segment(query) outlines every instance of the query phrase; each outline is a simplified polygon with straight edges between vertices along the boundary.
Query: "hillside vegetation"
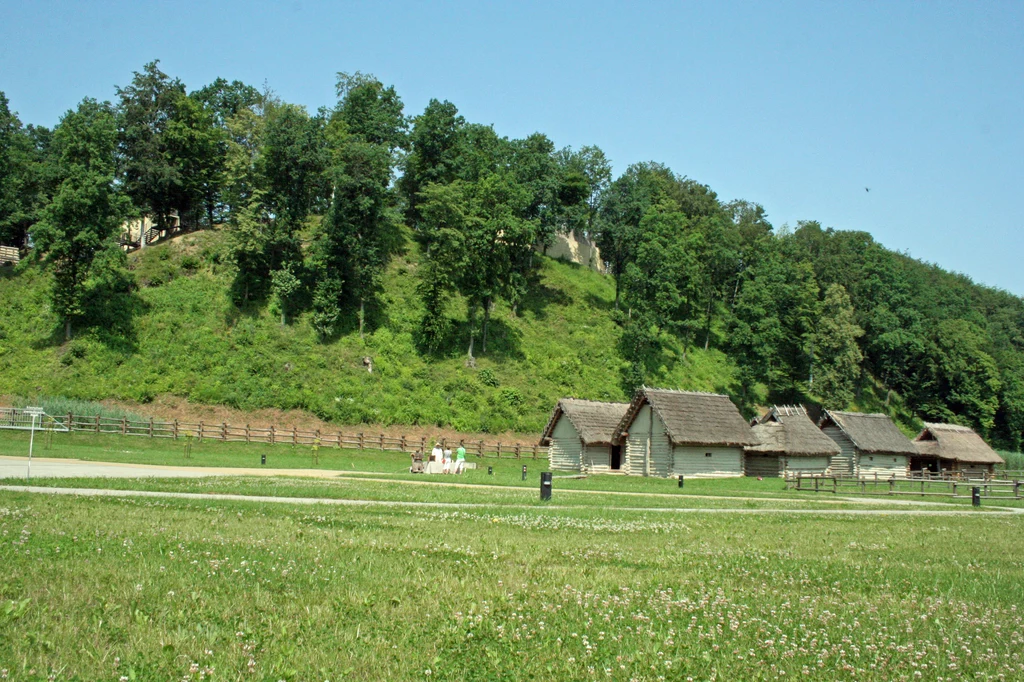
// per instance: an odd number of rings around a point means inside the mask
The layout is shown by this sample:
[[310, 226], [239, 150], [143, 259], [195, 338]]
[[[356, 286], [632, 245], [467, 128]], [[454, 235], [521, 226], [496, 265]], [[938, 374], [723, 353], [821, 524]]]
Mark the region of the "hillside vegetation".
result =
[[[476, 357], [476, 368], [466, 367], [464, 343], [458, 342], [448, 355], [423, 355], [413, 340], [423, 310], [415, 293], [418, 248], [411, 240], [390, 265], [385, 279], [386, 321], [361, 341], [355, 329], [329, 344], [320, 343], [307, 314], [282, 327], [277, 312], [269, 307], [236, 308], [229, 295], [234, 269], [226, 262], [225, 231], [205, 231], [180, 237], [131, 254], [128, 263], [137, 285], [124, 309], [132, 312], [109, 324], [89, 326], [66, 344], [47, 301], [49, 277], [43, 268], [28, 263], [7, 276], [0, 287], [0, 307], [13, 313], [0, 321], [0, 379], [6, 392], [22, 395], [62, 395], [84, 399], [117, 398], [145, 403], [162, 393], [176, 394], [198, 403], [225, 404], [242, 409], [270, 407], [303, 409], [340, 423], [449, 425], [463, 431], [539, 431], [558, 397], [575, 396], [607, 400], [627, 400], [618, 378], [623, 361], [616, 350], [620, 332], [609, 313], [614, 301], [613, 280], [590, 270], [537, 255], [539, 272], [530, 295], [516, 317], [500, 304], [495, 310], [487, 354]], [[736, 369], [719, 350], [699, 351], [665, 371], [658, 383], [702, 390], [729, 391]], [[372, 375], [362, 365], [364, 355], [373, 358]], [[468, 345], [468, 331], [459, 331]]]
[[[748, 415], [769, 402], [887, 411], [910, 433], [924, 420], [967, 424], [1003, 448], [1019, 449], [1024, 433], [1024, 300], [886, 249], [865, 232], [834, 230], [809, 220], [776, 229], [762, 205], [742, 200], [724, 201], [709, 187], [654, 161], [634, 164], [617, 177], [600, 147], [560, 148], [542, 132], [511, 140], [486, 125], [466, 121], [452, 102], [432, 100], [420, 115], [408, 116], [397, 90], [364, 73], [338, 73], [336, 102], [313, 113], [240, 82], [221, 79], [192, 92], [152, 62], [117, 92], [117, 104], [85, 99], [52, 130], [21, 124], [0, 92], [0, 243], [21, 245], [25, 263], [0, 281], [0, 394], [145, 401], [167, 393], [205, 404], [304, 409], [332, 422], [438, 425], [469, 431], [537, 431], [559, 396], [624, 401], [640, 384], [727, 392]], [[570, 232], [595, 240], [610, 271], [608, 277], [539, 256], [537, 249]], [[189, 234], [124, 255], [145, 240], [131, 222], [146, 215], [163, 231], [179, 225]]]

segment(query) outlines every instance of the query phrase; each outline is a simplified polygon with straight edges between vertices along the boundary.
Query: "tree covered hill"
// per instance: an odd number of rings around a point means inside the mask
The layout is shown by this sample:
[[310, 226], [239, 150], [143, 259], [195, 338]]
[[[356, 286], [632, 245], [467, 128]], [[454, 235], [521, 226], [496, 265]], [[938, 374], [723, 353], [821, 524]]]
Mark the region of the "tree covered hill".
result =
[[[616, 179], [599, 147], [559, 148], [541, 132], [515, 140], [462, 118], [454, 104], [432, 100], [421, 114], [407, 117], [399, 94], [369, 74], [338, 74], [336, 103], [313, 113], [242, 83], [219, 80], [192, 92], [151, 62], [109, 103], [86, 99], [52, 130], [21, 123], [0, 92], [0, 243], [24, 246], [26, 261], [0, 279], [0, 392], [146, 400], [164, 392], [231, 406], [301, 408], [333, 421], [436, 424], [472, 431], [538, 430], [558, 396], [624, 400], [641, 384], [728, 392], [747, 412], [772, 401], [890, 411], [909, 429], [919, 420], [965, 422], [1005, 447], [1017, 449], [1024, 433], [1024, 300], [883, 248], [864, 232], [828, 230], [811, 221], [776, 229], [757, 203], [721, 200], [711, 188], [655, 162], [634, 164]], [[542, 257], [536, 248], [571, 230], [594, 237], [611, 269], [609, 277]], [[123, 220], [145, 214], [165, 228], [176, 215], [189, 233], [127, 256], [117, 242]]]

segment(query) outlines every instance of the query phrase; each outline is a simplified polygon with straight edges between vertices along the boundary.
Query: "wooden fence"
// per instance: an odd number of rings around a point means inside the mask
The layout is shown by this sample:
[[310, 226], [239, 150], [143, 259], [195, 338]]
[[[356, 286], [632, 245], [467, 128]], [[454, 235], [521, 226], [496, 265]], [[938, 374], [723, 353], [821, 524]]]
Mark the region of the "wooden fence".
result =
[[[143, 420], [139, 421], [120, 418], [68, 414], [60, 417], [61, 422], [65, 419], [70, 431], [156, 438], [182, 439], [191, 436], [199, 442], [206, 440], [229, 442], [260, 443], [274, 445], [310, 446], [315, 445], [327, 448], [373, 450], [411, 453], [421, 449], [428, 454], [435, 442], [425, 437], [413, 438], [366, 432], [349, 433], [289, 428], [240, 426], [218, 423]], [[548, 447], [516, 443], [488, 442], [481, 440], [441, 438], [442, 447], [456, 448], [461, 440], [468, 455], [484, 458], [547, 459]]]
[[884, 495], [889, 496], [905, 495], [914, 496], [971, 497], [973, 488], [979, 487], [982, 497], [997, 499], [1021, 499], [1022, 483], [1021, 479], [1000, 479], [990, 478], [974, 480], [947, 476], [915, 477], [866, 478], [805, 474], [786, 476], [786, 488], [806, 492], [826, 492], [836, 494]]

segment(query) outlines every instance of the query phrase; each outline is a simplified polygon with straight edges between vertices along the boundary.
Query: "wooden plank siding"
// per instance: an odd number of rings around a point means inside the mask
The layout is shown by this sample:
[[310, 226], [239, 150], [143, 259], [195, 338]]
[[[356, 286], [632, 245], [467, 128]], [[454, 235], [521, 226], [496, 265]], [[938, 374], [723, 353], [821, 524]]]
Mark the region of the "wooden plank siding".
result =
[[568, 418], [563, 415], [558, 420], [552, 433], [549, 449], [549, 466], [551, 470], [572, 471], [580, 471], [581, 467], [582, 443], [579, 434]]
[[766, 477], [779, 477], [783, 469], [782, 462], [783, 458], [777, 455], [757, 455], [748, 453], [745, 457], [745, 472], [746, 476], [755, 477], [755, 476]]
[[851, 476], [857, 475], [856, 467], [857, 459], [856, 448], [848, 436], [837, 426], [829, 423], [823, 430], [841, 449], [841, 453], [831, 458], [831, 471], [832, 475]]
[[673, 475], [680, 475], [697, 478], [704, 477], [738, 477], [744, 475], [744, 453], [741, 447], [684, 446], [680, 445], [673, 448], [674, 461], [672, 471]]
[[596, 474], [601, 473], [610, 473], [611, 455], [611, 446], [607, 445], [588, 445], [583, 447], [582, 452], [583, 471]]
[[807, 456], [791, 457], [783, 458], [783, 471], [793, 473], [816, 474], [826, 475], [829, 471], [830, 463], [830, 458], [826, 456], [817, 457]]
[[887, 479], [893, 476], [900, 478], [907, 476], [909, 469], [908, 458], [904, 455], [896, 455], [885, 453], [859, 453], [858, 464], [858, 476], [865, 478], [872, 478], [876, 476], [880, 479]]
[[[664, 425], [655, 414], [652, 425], [652, 411], [650, 405], [644, 405], [638, 412], [631, 425], [626, 443], [625, 461], [622, 469], [629, 475], [648, 475], [653, 476], [668, 477], [672, 468], [672, 451]], [[651, 445], [650, 462], [647, 462], [647, 444], [649, 436]]]

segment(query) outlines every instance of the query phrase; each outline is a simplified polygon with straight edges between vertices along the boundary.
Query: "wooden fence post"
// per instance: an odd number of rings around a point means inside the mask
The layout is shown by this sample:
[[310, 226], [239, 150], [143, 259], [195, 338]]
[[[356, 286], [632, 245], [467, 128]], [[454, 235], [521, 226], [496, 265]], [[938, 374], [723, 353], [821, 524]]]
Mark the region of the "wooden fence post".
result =
[[201, 421], [199, 424], [198, 435], [198, 441], [201, 442], [203, 438], [204, 434], [204, 422]]
[[69, 432], [73, 431], [73, 415], [69, 412], [67, 416], [67, 424]]
[[426, 452], [426, 439], [425, 437], [421, 437], [420, 442], [420, 452], [425, 454]]
[[406, 438], [403, 434], [400, 438], [400, 448], [402, 452], [405, 452], [407, 448], [406, 447]]
[[379, 449], [384, 452], [384, 435], [385, 434], [381, 433], [379, 439]]
[[178, 438], [178, 434], [179, 428], [178, 421], [176, 418], [173, 423], [173, 437], [176, 441]]
[[516, 442], [515, 449], [515, 455], [516, 459], [520, 459], [520, 444]]
[[502, 445], [500, 441], [498, 441], [497, 444], [497, 458], [500, 458], [501, 456], [502, 449]]
[[222, 442], [226, 442], [227, 440], [227, 427], [226, 423], [222, 422], [221, 433], [221, 438]]
[[153, 425], [154, 425], [154, 421], [152, 417], [151, 417], [149, 421], [149, 437], [152, 438], [154, 434]]
[[250, 436], [250, 425], [246, 423], [245, 428], [245, 436], [246, 442], [248, 445], [251, 441]]
[[478, 441], [477, 453], [478, 457], [483, 457], [484, 449], [484, 442], [485, 441], [482, 440]]
[[96, 433], [100, 433], [100, 416], [96, 414], [95, 421], [95, 431]]
[[363, 433], [359, 431], [358, 436], [358, 446], [361, 451], [364, 447], [364, 440]]
[[293, 446], [297, 444], [297, 427], [293, 426], [292, 435], [292, 444]]
[[533, 444], [532, 449], [532, 457], [535, 461], [538, 457], [538, 446], [537, 444]]
[[271, 445], [275, 444], [276, 440], [275, 436], [276, 432], [275, 428], [272, 424], [269, 428], [269, 442]]

